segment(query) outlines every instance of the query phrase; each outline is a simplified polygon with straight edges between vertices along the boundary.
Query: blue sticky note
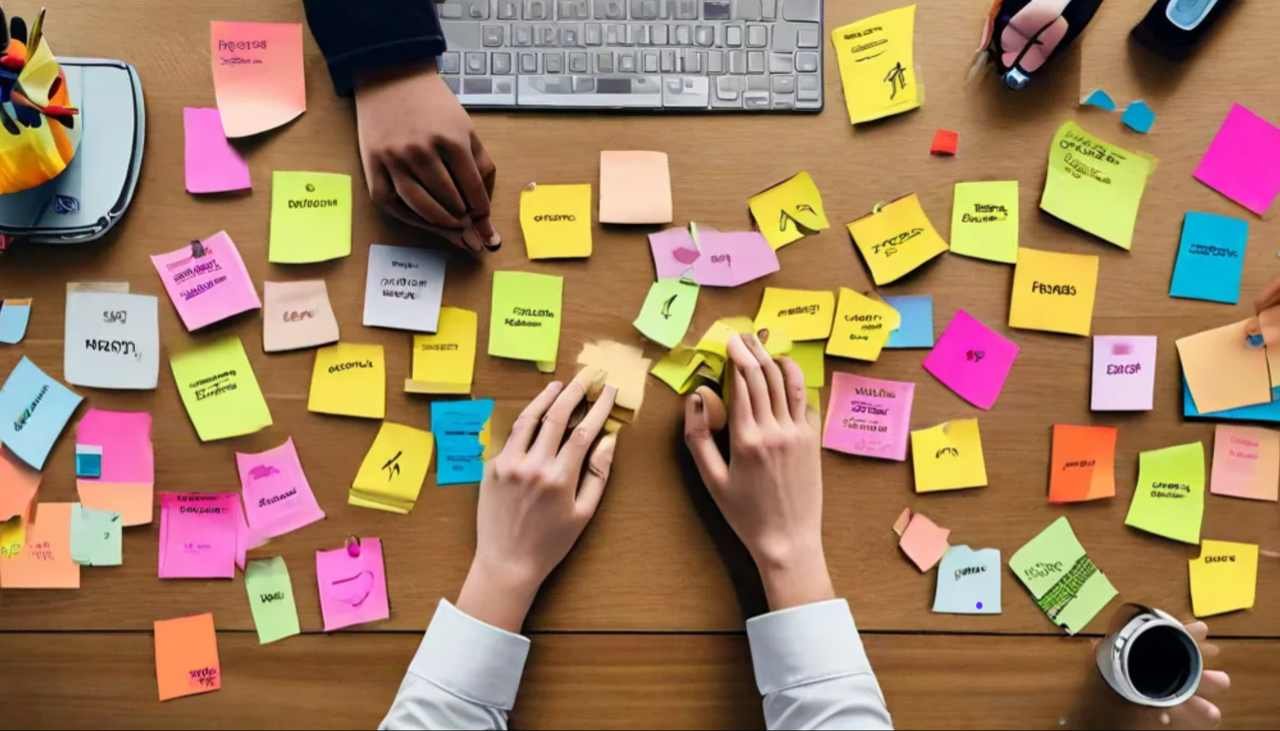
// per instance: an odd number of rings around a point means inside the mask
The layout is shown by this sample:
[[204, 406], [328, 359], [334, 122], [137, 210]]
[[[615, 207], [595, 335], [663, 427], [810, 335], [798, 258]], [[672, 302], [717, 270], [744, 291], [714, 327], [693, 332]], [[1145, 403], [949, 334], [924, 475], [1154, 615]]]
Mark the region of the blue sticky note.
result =
[[1155, 111], [1143, 100], [1135, 100], [1127, 106], [1122, 116], [1122, 123], [1134, 131], [1144, 134], [1148, 133], [1156, 121]]
[[955, 545], [948, 548], [938, 567], [935, 597], [932, 611], [936, 613], [971, 614], [1000, 614], [1002, 610], [1001, 601], [1001, 555], [999, 549], [989, 548], [975, 551], [966, 545]]
[[1280, 387], [1272, 388], [1272, 401], [1268, 403], [1258, 404], [1221, 411], [1201, 414], [1197, 409], [1184, 376], [1183, 383], [1183, 406], [1184, 418], [1189, 419], [1217, 421], [1272, 422], [1280, 423]]
[[1116, 103], [1110, 95], [1103, 89], [1097, 88], [1088, 93], [1082, 101], [1082, 105], [1093, 106], [1108, 111], [1115, 111], [1117, 107]]
[[1184, 218], [1180, 243], [1169, 290], [1169, 296], [1233, 304], [1239, 301], [1241, 278], [1248, 235], [1248, 224], [1244, 219], [1204, 212], [1188, 211]]
[[8, 377], [0, 391], [0, 442], [22, 460], [37, 470], [42, 469], [49, 452], [82, 398], [54, 379], [50, 378], [24, 355]]
[[0, 343], [9, 344], [16, 344], [24, 338], [28, 326], [30, 315], [30, 300], [6, 300], [0, 307]]
[[431, 426], [435, 441], [437, 472], [437, 486], [480, 483], [483, 477], [485, 445], [480, 442], [481, 433], [485, 432], [493, 412], [494, 402], [491, 398], [459, 401], [439, 401], [431, 403]]
[[933, 303], [931, 295], [909, 295], [905, 296], [885, 296], [883, 300], [901, 314], [901, 323], [899, 328], [891, 333], [884, 347], [900, 349], [917, 348], [932, 348], [934, 344]]

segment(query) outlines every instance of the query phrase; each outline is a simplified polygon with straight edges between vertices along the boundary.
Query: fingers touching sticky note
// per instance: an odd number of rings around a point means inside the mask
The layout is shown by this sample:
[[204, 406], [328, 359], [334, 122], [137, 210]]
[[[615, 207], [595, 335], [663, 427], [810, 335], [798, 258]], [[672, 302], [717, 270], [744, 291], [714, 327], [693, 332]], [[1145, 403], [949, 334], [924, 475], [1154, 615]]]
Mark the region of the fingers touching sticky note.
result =
[[766, 287], [754, 323], [755, 329], [782, 330], [794, 341], [827, 339], [831, 333], [835, 304], [835, 295], [828, 290], [806, 290]]
[[1266, 349], [1248, 344], [1248, 320], [1243, 320], [1231, 324], [1180, 338], [1176, 342], [1184, 376], [1198, 412], [1206, 413], [1271, 402], [1272, 387]]
[[546, 184], [530, 184], [521, 191], [519, 214], [528, 259], [535, 259], [588, 257], [592, 254], [591, 184], [560, 185]]

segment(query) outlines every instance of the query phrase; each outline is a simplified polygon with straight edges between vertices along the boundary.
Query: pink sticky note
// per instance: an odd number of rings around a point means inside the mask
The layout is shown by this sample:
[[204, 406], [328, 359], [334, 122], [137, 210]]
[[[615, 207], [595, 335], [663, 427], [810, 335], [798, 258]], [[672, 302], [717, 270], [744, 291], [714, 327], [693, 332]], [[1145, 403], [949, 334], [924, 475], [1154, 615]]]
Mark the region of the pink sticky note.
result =
[[243, 507], [240, 500], [233, 500], [232, 504], [235, 526], [235, 565], [242, 571], [246, 568], [247, 551], [261, 546], [268, 542], [269, 537], [250, 527], [247, 521]]
[[330, 550], [317, 550], [316, 555], [316, 573], [325, 632], [345, 627], [389, 618], [389, 608], [381, 541], [376, 538], [361, 538], [358, 543], [358, 551], [345, 546]]
[[234, 578], [237, 557], [239, 525], [238, 502], [234, 493], [160, 493], [159, 561], [158, 574], [161, 579], [186, 578]]
[[1280, 128], [1240, 104], [1234, 103], [1193, 175], [1198, 180], [1260, 216], [1264, 215], [1280, 190]]
[[194, 194], [223, 192], [250, 189], [252, 184], [248, 165], [238, 151], [228, 142], [222, 127], [219, 111], [215, 108], [201, 108], [187, 107], [183, 109], [185, 183], [186, 191]]
[[948, 549], [949, 529], [942, 528], [920, 513], [911, 513], [909, 522], [902, 534], [899, 543], [901, 550], [908, 556], [921, 572], [927, 572], [935, 566]]
[[305, 82], [302, 51], [302, 31], [300, 23], [214, 22], [210, 24], [211, 58], [215, 95], [226, 137], [235, 138], [256, 134], [283, 125], [303, 113], [306, 108]]
[[220, 231], [206, 239], [186, 245], [174, 251], [151, 256], [151, 260], [169, 296], [189, 332], [234, 315], [261, 307], [258, 295], [237, 248], [225, 231]]
[[1215, 427], [1215, 436], [1210, 489], [1213, 494], [1275, 502], [1280, 496], [1280, 432], [1263, 428], [1221, 424]]
[[658, 278], [677, 278], [686, 276], [703, 286], [734, 287], [778, 271], [780, 267], [776, 253], [758, 231], [722, 232], [712, 228], [697, 226], [697, 243], [687, 228], [674, 228], [648, 235]]
[[154, 456], [151, 438], [152, 417], [149, 413], [113, 411], [90, 408], [76, 427], [76, 444], [102, 447], [101, 475], [96, 478], [77, 477], [77, 487], [83, 506], [120, 513], [123, 526], [147, 525], [152, 519], [154, 479]]
[[254, 454], [236, 453], [236, 459], [242, 490], [244, 508], [248, 524], [255, 533], [267, 537], [279, 536], [324, 518], [325, 514], [320, 508], [303, 471], [294, 443], [291, 438], [283, 444], [273, 449]]
[[1093, 343], [1093, 359], [1091, 405], [1092, 411], [1146, 411], [1152, 409], [1157, 347], [1157, 336], [1095, 336]]
[[823, 438], [824, 448], [856, 455], [901, 461], [905, 460], [914, 392], [914, 383], [870, 378], [836, 371], [832, 376], [831, 392]]
[[957, 310], [953, 319], [923, 363], [923, 368], [968, 402], [983, 409], [990, 409], [997, 400], [1020, 349], [1014, 342], [995, 332], [963, 310]]

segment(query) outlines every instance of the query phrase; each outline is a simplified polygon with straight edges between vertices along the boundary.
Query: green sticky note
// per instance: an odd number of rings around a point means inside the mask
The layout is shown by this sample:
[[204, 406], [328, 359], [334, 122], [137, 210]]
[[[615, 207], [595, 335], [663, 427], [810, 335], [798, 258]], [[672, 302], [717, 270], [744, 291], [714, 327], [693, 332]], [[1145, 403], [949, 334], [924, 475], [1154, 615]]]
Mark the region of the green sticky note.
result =
[[1066, 516], [1056, 520], [1010, 557], [1009, 567], [1029, 591], [1037, 604], [1051, 621], [1071, 634], [1077, 634], [1118, 594], [1113, 585], [1089, 558], [1073, 531]]
[[1131, 248], [1136, 219], [1147, 180], [1155, 166], [1155, 158], [1118, 147], [1090, 134], [1073, 122], [1067, 121], [1059, 128], [1052, 141], [1049, 153], [1046, 180], [1040, 206], [1046, 212], [1126, 250]]
[[699, 286], [695, 283], [678, 278], [668, 278], [655, 281], [649, 291], [639, 314], [633, 324], [646, 337], [668, 348], [673, 348], [683, 339], [693, 316], [699, 292]]
[[559, 276], [516, 271], [494, 271], [493, 281], [488, 353], [493, 356], [553, 364], [556, 360], [561, 330], [563, 279]]
[[75, 563], [86, 566], [118, 566], [122, 564], [122, 530], [123, 524], [120, 513], [83, 507], [80, 503], [73, 503], [71, 507], [70, 532], [70, 556]]
[[1141, 452], [1139, 456], [1139, 476], [1128, 514], [1125, 521], [1126, 525], [1174, 540], [1192, 544], [1199, 544], [1205, 497], [1204, 451], [1200, 441], [1156, 450]]
[[283, 557], [277, 556], [272, 558], [248, 561], [244, 570], [245, 585], [252, 614], [261, 644], [266, 644], [301, 633], [289, 573]]
[[276, 263], [306, 263], [324, 261], [347, 256], [351, 253], [352, 182], [347, 174], [300, 171], [274, 171], [272, 177], [272, 196], [270, 222], [269, 261]]
[[272, 424], [272, 418], [240, 339], [234, 335], [229, 335], [171, 356], [171, 369], [182, 401], [201, 441], [209, 441], [252, 433]]
[[1018, 181], [1000, 181], [959, 182], [955, 184], [950, 239], [952, 253], [1003, 263], [1016, 263], [1019, 243], [1019, 198]]
[[826, 340], [794, 342], [788, 356], [797, 363], [803, 373], [807, 389], [819, 389], [825, 385], [825, 354]]

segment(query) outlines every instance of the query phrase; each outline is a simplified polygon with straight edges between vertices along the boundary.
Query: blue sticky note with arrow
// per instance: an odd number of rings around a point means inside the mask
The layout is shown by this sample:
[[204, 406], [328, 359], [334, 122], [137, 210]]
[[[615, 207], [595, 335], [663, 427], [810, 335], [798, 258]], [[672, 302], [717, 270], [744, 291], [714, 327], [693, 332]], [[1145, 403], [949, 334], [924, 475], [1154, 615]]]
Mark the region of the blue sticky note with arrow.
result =
[[1231, 304], [1239, 302], [1242, 272], [1248, 235], [1248, 223], [1244, 219], [1204, 212], [1190, 211], [1185, 214], [1179, 247], [1169, 290], [1170, 296]]
[[934, 344], [933, 303], [932, 295], [905, 295], [903, 296], [885, 296], [884, 301], [900, 313], [901, 319], [900, 326], [891, 333], [884, 347], [893, 349], [932, 348]]
[[975, 614], [1000, 614], [1002, 610], [1001, 601], [1001, 555], [999, 549], [989, 548], [975, 551], [966, 545], [956, 545], [950, 547], [944, 555], [938, 568], [935, 598], [932, 611], [936, 613]]

